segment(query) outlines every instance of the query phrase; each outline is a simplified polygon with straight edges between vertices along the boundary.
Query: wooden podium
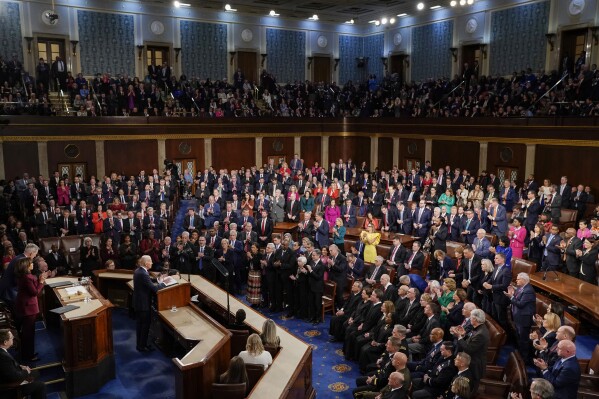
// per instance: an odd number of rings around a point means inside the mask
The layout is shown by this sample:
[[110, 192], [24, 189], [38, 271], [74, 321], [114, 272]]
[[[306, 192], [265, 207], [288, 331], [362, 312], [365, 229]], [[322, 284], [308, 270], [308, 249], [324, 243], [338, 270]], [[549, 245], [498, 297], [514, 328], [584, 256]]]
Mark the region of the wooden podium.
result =
[[[69, 398], [95, 393], [107, 382], [115, 378], [115, 361], [113, 351], [112, 320], [111, 310], [113, 306], [110, 301], [106, 300], [94, 286], [90, 284], [81, 288], [84, 297], [88, 297], [89, 301], [84, 300], [79, 294], [69, 294], [67, 290], [70, 286], [53, 288], [46, 285], [44, 289], [45, 306], [44, 310], [45, 318], [49, 326], [55, 325], [61, 327], [63, 338], [63, 365], [66, 381], [66, 393]], [[66, 277], [59, 277], [46, 280], [47, 284], [65, 282], [76, 283], [78, 278]], [[67, 305], [75, 305], [79, 308], [58, 315], [49, 310]]]

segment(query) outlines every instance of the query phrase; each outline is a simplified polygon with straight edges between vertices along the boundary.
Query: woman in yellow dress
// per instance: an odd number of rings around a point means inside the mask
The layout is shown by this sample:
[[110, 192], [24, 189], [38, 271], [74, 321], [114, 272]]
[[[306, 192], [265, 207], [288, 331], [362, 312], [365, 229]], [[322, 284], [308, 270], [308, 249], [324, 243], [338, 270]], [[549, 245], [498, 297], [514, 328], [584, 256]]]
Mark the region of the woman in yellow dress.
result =
[[369, 224], [366, 231], [362, 231], [360, 235], [361, 240], [364, 244], [364, 262], [374, 263], [375, 259], [377, 255], [377, 251], [376, 246], [380, 243], [381, 234], [375, 231], [373, 225]]

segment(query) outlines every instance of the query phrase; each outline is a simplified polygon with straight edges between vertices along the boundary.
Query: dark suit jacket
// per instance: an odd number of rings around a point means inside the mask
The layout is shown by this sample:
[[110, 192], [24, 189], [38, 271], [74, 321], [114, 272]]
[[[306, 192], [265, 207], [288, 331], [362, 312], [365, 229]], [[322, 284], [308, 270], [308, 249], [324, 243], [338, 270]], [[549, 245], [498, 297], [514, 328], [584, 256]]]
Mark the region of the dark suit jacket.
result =
[[[476, 236], [476, 231], [480, 228], [480, 224], [477, 218], [473, 217], [469, 224], [468, 218], [464, 217], [462, 220], [460, 227], [460, 234], [463, 238], [465, 243], [469, 244], [473, 243]], [[467, 232], [467, 234], [461, 234]]]
[[312, 271], [308, 275], [310, 279], [309, 286], [310, 284], [310, 290], [315, 293], [322, 293], [324, 290], [324, 277], [325, 267], [323, 263], [319, 261], [316, 265], [312, 267]]
[[493, 303], [507, 306], [509, 303], [509, 298], [503, 293], [506, 291], [512, 280], [511, 269], [504, 264], [498, 274], [497, 271], [497, 265], [492, 273], [491, 288], [492, 291]]
[[361, 334], [365, 333], [369, 331], [376, 325], [378, 321], [381, 317], [381, 312], [380, 307], [381, 309], [382, 301], [377, 304], [373, 304], [364, 318], [362, 330], [360, 332]]
[[[403, 212], [401, 212], [397, 208], [393, 213], [396, 219], [395, 222], [397, 226], [397, 232], [404, 234], [410, 235], [412, 232], [413, 223], [410, 212], [404, 208]], [[401, 224], [397, 221], [401, 219], [404, 222]]]
[[472, 287], [476, 289], [479, 289], [482, 283], [482, 279], [483, 273], [481, 267], [481, 259], [478, 255], [474, 254], [471, 261], [465, 258], [463, 260], [463, 280], [469, 280]]
[[536, 312], [536, 295], [534, 289], [531, 284], [526, 284], [525, 286], [515, 292], [515, 294], [511, 300], [512, 308], [512, 315], [514, 323], [519, 326], [530, 327], [532, 324], [532, 318]]
[[347, 260], [344, 255], [338, 254], [333, 265], [329, 268], [329, 279], [337, 283], [337, 290], [341, 289], [342, 290], [344, 289], [346, 280], [348, 267]]
[[329, 225], [327, 221], [323, 218], [321, 223], [320, 225], [316, 230], [315, 235], [317, 235], [318, 236], [316, 240], [319, 244], [320, 248], [324, 247], [329, 245]]
[[581, 373], [579, 364], [577, 359], [575, 356], [562, 363], [561, 360], [556, 361], [552, 369], [543, 372], [543, 377], [553, 385], [555, 392], [555, 397], [562, 399], [576, 399]]
[[[420, 251], [418, 251], [414, 256], [411, 263], [411, 269], [422, 270], [424, 263], [425, 258], [424, 254]], [[406, 264], [407, 264], [412, 256], [413, 252], [409, 251], [405, 259]]]
[[20, 382], [24, 380], [28, 377], [27, 371], [22, 369], [17, 361], [6, 351], [0, 348], [0, 376], [2, 376], [3, 382], [6, 383]]
[[[193, 227], [197, 230], [200, 230], [202, 227], [202, 220], [199, 215], [194, 215], [193, 223]], [[183, 222], [183, 226], [185, 230], [189, 230], [191, 218], [189, 215], [186, 215]]]
[[544, 258], [544, 263], [556, 267], [560, 264], [561, 258], [561, 249], [558, 245], [562, 240], [560, 236], [556, 235], [549, 241], [550, 234], [546, 234], [547, 240], [547, 244], [543, 244], [541, 240], [542, 251], [544, 256], [544, 250], [547, 249], [547, 254]]
[[151, 307], [152, 297], [159, 289], [164, 287], [164, 284], [155, 284], [151, 279], [148, 272], [143, 267], [138, 267], [134, 273], [134, 281], [133, 304], [134, 309], [138, 312], [143, 311], [150, 311]]
[[576, 256], [576, 249], [582, 249], [582, 241], [577, 237], [575, 235], [567, 245], [565, 250], [566, 258], [566, 263], [567, 269], [569, 274], [578, 275], [580, 268], [580, 263]]
[[476, 380], [480, 380], [485, 373], [486, 367], [487, 350], [489, 341], [489, 333], [487, 327], [483, 324], [473, 329], [470, 335], [466, 338], [457, 340], [458, 351], [463, 351], [469, 354], [471, 358], [470, 368]]

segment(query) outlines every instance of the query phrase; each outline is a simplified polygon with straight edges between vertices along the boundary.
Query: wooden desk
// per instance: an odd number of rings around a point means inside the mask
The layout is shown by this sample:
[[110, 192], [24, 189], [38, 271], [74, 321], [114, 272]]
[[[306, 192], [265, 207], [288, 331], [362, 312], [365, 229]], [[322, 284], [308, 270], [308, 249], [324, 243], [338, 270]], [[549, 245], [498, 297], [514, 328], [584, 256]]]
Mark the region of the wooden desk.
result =
[[284, 235], [285, 233], [289, 233], [293, 236], [293, 240], [297, 240], [298, 225], [299, 221], [297, 222], [284, 222], [276, 223], [276, 224], [273, 229], [273, 233]]
[[104, 297], [108, 299], [116, 306], [124, 308], [128, 308], [130, 291], [127, 282], [133, 279], [133, 270], [116, 269], [112, 270], [104, 269], [93, 271], [94, 283], [98, 290]]
[[[46, 285], [44, 291], [45, 308], [43, 309], [49, 327], [54, 325], [61, 327], [63, 334], [63, 364], [66, 380], [66, 392], [68, 397], [81, 396], [97, 392], [107, 382], [115, 378], [115, 363], [113, 351], [112, 322], [112, 315], [111, 310], [113, 306], [92, 284], [79, 289], [92, 300], [85, 302], [80, 298], [67, 295], [65, 287], [52, 288]], [[58, 315], [49, 311], [57, 307], [64, 306], [70, 304], [78, 306], [80, 308]], [[78, 278], [68, 277], [57, 277], [46, 280], [47, 284], [65, 281], [76, 282]]]
[[542, 290], [553, 294], [567, 302], [578, 307], [582, 311], [590, 315], [593, 320], [599, 320], [599, 286], [593, 285], [563, 273], [557, 272], [559, 280], [555, 281], [555, 273], [551, 272], [547, 273], [547, 279], [543, 281], [543, 272], [538, 272], [530, 275], [532, 285]]
[[[294, 398], [311, 399], [315, 397], [316, 393], [312, 385], [312, 347], [280, 327], [277, 327], [277, 333], [281, 341], [281, 349], [271, 365], [247, 397], [251, 399], [276, 398]], [[220, 314], [226, 313], [226, 301], [227, 293], [209, 281], [199, 276], [192, 275], [191, 280], [193, 288], [198, 291], [198, 299], [205, 304]], [[245, 322], [256, 331], [261, 331], [263, 323], [267, 318], [234, 297], [230, 295], [230, 310], [233, 315], [240, 309], [244, 309], [247, 316]], [[202, 392], [195, 392], [196, 397], [201, 396]]]
[[[402, 234], [386, 232], [379, 232], [381, 235], [380, 244], [388, 245], [393, 246], [393, 240], [396, 235], [399, 235], [402, 245], [411, 250], [412, 244], [414, 241], [418, 240], [418, 237]], [[346, 239], [356, 240], [357, 242], [360, 238], [360, 235], [363, 229], [357, 227], [353, 228], [346, 228]]]

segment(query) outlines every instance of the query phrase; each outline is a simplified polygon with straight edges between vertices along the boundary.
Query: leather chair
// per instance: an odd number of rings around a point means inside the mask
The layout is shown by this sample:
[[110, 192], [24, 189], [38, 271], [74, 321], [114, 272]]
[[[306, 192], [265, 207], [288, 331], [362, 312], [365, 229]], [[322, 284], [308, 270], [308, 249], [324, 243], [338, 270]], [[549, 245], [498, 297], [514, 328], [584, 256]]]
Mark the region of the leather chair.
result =
[[578, 210], [565, 209], [561, 209], [561, 214], [559, 220], [559, 224], [560, 230], [564, 231], [568, 228], [572, 227], [576, 228], [576, 222]]
[[489, 338], [490, 336], [487, 352], [487, 364], [495, 364], [498, 358], [501, 347], [505, 344], [507, 336], [505, 330], [494, 320], [486, 313], [486, 320], [485, 324], [489, 332]]
[[396, 269], [390, 266], [386, 266], [387, 274], [389, 275], [391, 283], [394, 284], [396, 283], [395, 279], [396, 279]]
[[241, 399], [245, 398], [246, 389], [246, 383], [234, 384], [222, 384], [212, 383], [212, 399]]
[[90, 237], [92, 240], [92, 245], [97, 247], [99, 249], [101, 245], [101, 236], [99, 235], [93, 234], [95, 235], [87, 235], [83, 238], [88, 237]]
[[385, 259], [387, 259], [389, 257], [391, 250], [391, 246], [386, 244], [380, 244], [376, 246], [377, 254], [377, 255], [381, 256]]
[[356, 227], [362, 228], [362, 227], [364, 223], [365, 217], [363, 216], [357, 216], [356, 218], [357, 222]]
[[231, 356], [236, 356], [242, 351], [246, 350], [247, 340], [249, 336], [249, 332], [246, 330], [229, 330], [232, 334], [230, 342], [231, 352]]
[[428, 274], [428, 269], [430, 265], [431, 260], [430, 259], [431, 256], [429, 252], [423, 252], [423, 253], [425, 257], [422, 270], [411, 269], [409, 273], [412, 274], [417, 274], [421, 276], [422, 278], [426, 278], [427, 272]]
[[495, 234], [487, 233], [486, 232], [485, 236], [489, 241], [491, 244], [491, 246], [496, 246], [498, 243], [498, 238]]
[[276, 355], [277, 355], [281, 348], [280, 346], [264, 345], [264, 349], [270, 353], [272, 358], [274, 359]]
[[264, 368], [262, 365], [250, 364], [245, 364], [246, 371], [248, 378], [248, 384], [246, 392], [249, 394], [254, 387], [258, 382], [264, 373]]
[[336, 291], [336, 283], [333, 281], [325, 281], [324, 286], [324, 292], [322, 298], [322, 321], [324, 321], [324, 316], [326, 311], [330, 311], [334, 316], [335, 312], [335, 306], [334, 306]]
[[[553, 301], [547, 297], [539, 293], [536, 293], [536, 313], [542, 316], [546, 314], [548, 307]], [[571, 314], [565, 311], [564, 312], [564, 325], [572, 327], [577, 335], [580, 327], [580, 321], [575, 317]]]
[[51, 249], [51, 245], [55, 245], [59, 248], [61, 247], [60, 242], [60, 237], [50, 237], [46, 238], [41, 238], [40, 241], [40, 251], [42, 256], [46, 256], [49, 252]]
[[346, 282], [345, 289], [343, 295], [343, 297], [344, 301], [348, 299], [351, 294], [351, 290], [354, 282], [355, 281], [353, 277], [350, 277], [349, 274], [346, 278]]
[[521, 393], [525, 398], [528, 386], [528, 380], [523, 359], [517, 351], [514, 351], [509, 354], [508, 360], [505, 367], [491, 365], [487, 365], [485, 377], [481, 379], [478, 389], [476, 397], [488, 399], [502, 399], [507, 398], [510, 392], [514, 392]]
[[465, 245], [463, 243], [451, 241], [447, 241], [446, 243], [447, 255], [453, 259], [456, 259], [455, 253], [455, 249], [459, 247], [463, 249]]
[[515, 282], [518, 274], [521, 272], [524, 272], [530, 275], [536, 272], [536, 267], [537, 267], [536, 263], [526, 260], [519, 258], [512, 258], [511, 268], [512, 270], [512, 281]]
[[594, 350], [590, 359], [580, 359], [578, 360], [581, 367], [581, 376], [579, 388], [579, 398], [581, 393], [585, 394], [588, 393], [592, 393], [599, 394], [599, 375], [596, 374], [599, 372], [599, 345], [596, 345]]
[[346, 237], [344, 241], [344, 252], [347, 253], [351, 253], [351, 248], [355, 245], [356, 241], [357, 240], [351, 239]]

